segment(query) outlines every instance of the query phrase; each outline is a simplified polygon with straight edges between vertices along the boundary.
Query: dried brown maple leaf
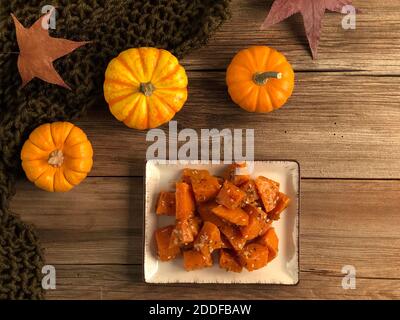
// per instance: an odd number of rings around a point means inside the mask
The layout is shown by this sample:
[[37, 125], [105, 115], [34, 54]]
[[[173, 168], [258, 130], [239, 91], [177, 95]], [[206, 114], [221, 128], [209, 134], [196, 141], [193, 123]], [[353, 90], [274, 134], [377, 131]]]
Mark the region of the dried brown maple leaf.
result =
[[321, 32], [322, 20], [326, 9], [337, 12], [341, 12], [343, 6], [352, 4], [352, 0], [275, 0], [267, 17], [262, 25], [262, 29], [266, 28], [282, 21], [296, 13], [301, 13], [302, 15], [306, 33], [314, 60], [317, 56], [317, 51]]
[[24, 27], [12, 13], [11, 15], [15, 24], [17, 40], [20, 52], [18, 59], [18, 69], [22, 79], [22, 88], [35, 77], [39, 78], [44, 81], [49, 83], [58, 85], [68, 89], [71, 89], [63, 80], [54, 68], [53, 61], [70, 53], [76, 49], [88, 43], [87, 41], [77, 42], [59, 38], [50, 37], [47, 29], [42, 26], [46, 26], [53, 12], [51, 11], [39, 19], [29, 28]]

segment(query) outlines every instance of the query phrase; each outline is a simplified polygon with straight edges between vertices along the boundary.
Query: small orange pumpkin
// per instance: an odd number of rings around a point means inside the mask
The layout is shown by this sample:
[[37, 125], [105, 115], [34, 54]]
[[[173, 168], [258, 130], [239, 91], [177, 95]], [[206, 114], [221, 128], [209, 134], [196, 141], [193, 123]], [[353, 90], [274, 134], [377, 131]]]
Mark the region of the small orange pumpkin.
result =
[[47, 191], [54, 192], [64, 192], [68, 191], [85, 179], [92, 167], [93, 161], [93, 151], [92, 146], [85, 133], [79, 128], [68, 122], [53, 122], [44, 124], [38, 127], [30, 134], [29, 138], [24, 144], [21, 153], [22, 166], [28, 179], [33, 182], [36, 186]]
[[179, 63], [178, 59], [166, 50], [153, 48], [144, 47], [131, 49], [124, 51], [110, 62], [105, 73], [104, 92], [105, 99], [109, 105], [111, 113], [120, 121], [129, 127], [142, 130], [157, 127], [171, 120], [177, 112], [181, 110], [187, 99], [187, 90], [188, 80], [185, 70]]
[[255, 46], [243, 50], [236, 54], [227, 70], [226, 80], [229, 93], [233, 101], [246, 111], [253, 112], [270, 112], [283, 106], [292, 94], [294, 87], [294, 72], [290, 64], [286, 59], [284, 55], [272, 48], [264, 46]]

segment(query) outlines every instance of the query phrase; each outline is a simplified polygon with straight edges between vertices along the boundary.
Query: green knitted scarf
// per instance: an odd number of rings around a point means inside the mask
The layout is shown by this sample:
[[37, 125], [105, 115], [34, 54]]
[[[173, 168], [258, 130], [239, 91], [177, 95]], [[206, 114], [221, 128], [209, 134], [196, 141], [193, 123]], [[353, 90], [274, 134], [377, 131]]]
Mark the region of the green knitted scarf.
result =
[[[102, 88], [105, 68], [110, 60], [128, 47], [150, 46], [167, 49], [179, 57], [191, 50], [205, 44], [211, 34], [227, 19], [230, 0], [35, 0], [1, 0], [0, 5], [0, 299], [43, 299], [43, 291], [41, 287], [41, 268], [44, 263], [43, 255], [34, 229], [9, 211], [9, 201], [14, 193], [15, 179], [21, 172], [19, 156], [21, 147], [31, 131], [42, 123], [60, 120], [73, 120], [83, 115], [86, 109], [96, 104], [103, 105]], [[41, 8], [49, 3], [57, 9], [56, 29], [50, 32], [52, 36], [78, 41], [91, 40], [91, 43], [56, 61], [55, 68], [72, 88], [72, 92], [36, 79], [20, 90], [21, 81], [17, 68], [18, 47], [13, 23], [10, 15], [12, 12], [25, 27], [29, 27], [42, 15]]]

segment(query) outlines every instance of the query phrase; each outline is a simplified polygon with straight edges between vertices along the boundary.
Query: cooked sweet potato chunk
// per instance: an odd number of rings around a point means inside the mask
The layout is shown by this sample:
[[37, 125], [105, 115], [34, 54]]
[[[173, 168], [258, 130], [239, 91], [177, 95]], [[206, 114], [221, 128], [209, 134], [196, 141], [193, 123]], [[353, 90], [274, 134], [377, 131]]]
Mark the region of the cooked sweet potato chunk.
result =
[[242, 185], [240, 188], [244, 191], [246, 195], [244, 200], [244, 204], [250, 204], [258, 207], [260, 198], [257, 192], [256, 186], [254, 180], [249, 180], [249, 181]]
[[274, 220], [279, 220], [280, 218], [281, 213], [287, 208], [290, 203], [290, 198], [285, 194], [281, 192], [279, 192], [278, 199], [277, 203], [275, 207], [272, 211], [268, 212], [268, 215], [269, 219]]
[[247, 213], [240, 208], [230, 209], [229, 209], [222, 205], [220, 205], [212, 209], [212, 212], [219, 217], [228, 221], [236, 225], [244, 226], [248, 224], [249, 222], [249, 218]]
[[255, 181], [258, 193], [262, 201], [264, 208], [266, 212], [269, 212], [275, 208], [278, 199], [279, 191], [279, 183], [269, 179], [262, 176], [259, 176]]
[[176, 213], [175, 197], [175, 193], [173, 192], [163, 192], [165, 191], [161, 192], [158, 199], [156, 211], [157, 215], [167, 215], [174, 216]]
[[261, 236], [265, 234], [271, 227], [273, 220], [270, 220], [268, 218], [265, 224], [264, 223], [259, 234]]
[[190, 173], [190, 179], [196, 201], [198, 204], [206, 202], [215, 198], [221, 188], [221, 186], [218, 179], [210, 174], [207, 170], [192, 170]]
[[221, 186], [222, 186], [225, 180], [224, 178], [218, 176], [216, 177], [220, 185]]
[[220, 218], [215, 215], [212, 211], [212, 210], [219, 205], [214, 202], [209, 202], [201, 204], [198, 207], [198, 212], [201, 218], [204, 222], [206, 221], [210, 222], [214, 224], [218, 227], [224, 225], [224, 221]]
[[226, 269], [228, 271], [236, 272], [240, 273], [242, 270], [242, 266], [238, 261], [234, 254], [226, 250], [222, 250], [220, 251], [219, 264], [220, 268]]
[[221, 232], [221, 249], [233, 249], [233, 248], [226, 236]]
[[216, 201], [218, 203], [230, 209], [234, 209], [240, 207], [246, 195], [240, 188], [236, 186], [232, 183], [228, 181], [225, 181], [222, 188], [221, 189], [217, 196]]
[[195, 209], [195, 204], [190, 186], [184, 182], [176, 182], [176, 191], [175, 195], [176, 199], [176, 220], [184, 220], [188, 219], [193, 216]]
[[225, 223], [219, 227], [221, 232], [225, 235], [231, 245], [234, 249], [234, 250], [238, 251], [242, 250], [245, 244], [246, 244], [246, 240], [242, 235], [238, 227], [229, 223]]
[[193, 169], [185, 168], [182, 173], [181, 181], [186, 183], [190, 185], [191, 184], [191, 180], [192, 172], [194, 171]]
[[259, 208], [255, 207], [251, 205], [247, 205], [244, 209], [248, 214], [249, 219], [248, 220], [248, 225], [244, 226], [241, 227], [240, 230], [244, 238], [248, 241], [253, 239], [259, 236], [262, 232], [266, 226], [267, 222], [266, 220], [267, 216], [265, 212], [264, 212]]
[[243, 171], [244, 168], [246, 168], [246, 163], [241, 164], [237, 163], [233, 163], [227, 168], [223, 174], [223, 178], [233, 183], [234, 185], [239, 186], [249, 181], [250, 177], [248, 174], [243, 174], [239, 171]]
[[193, 217], [188, 220], [188, 222], [190, 227], [194, 238], [196, 238], [200, 230], [202, 225], [202, 221], [200, 217], [196, 216]]
[[195, 250], [188, 250], [183, 252], [184, 266], [185, 270], [188, 271], [205, 268], [207, 267], [211, 267], [213, 263], [211, 254], [206, 256], [204, 255], [199, 251]]
[[166, 261], [174, 259], [175, 257], [179, 255], [180, 251], [180, 249], [178, 245], [176, 245], [170, 246], [170, 241], [171, 235], [174, 229], [174, 225], [170, 225], [172, 226], [169, 226], [157, 229], [155, 233], [155, 237], [157, 246], [158, 255], [160, 260], [162, 261]]
[[179, 230], [178, 232], [176, 226], [174, 226], [173, 230], [172, 230], [170, 238], [169, 247], [172, 248], [177, 246], [179, 247], [184, 246], [184, 244], [181, 240], [179, 234]]
[[250, 243], [244, 247], [242, 251], [238, 252], [239, 261], [243, 267], [244, 267], [249, 271], [257, 270], [267, 265], [268, 261], [268, 248], [260, 244], [256, 243]]
[[268, 260], [268, 262], [272, 260], [277, 256], [278, 252], [279, 239], [278, 238], [276, 234], [275, 229], [271, 227], [272, 228], [269, 228], [267, 232], [257, 240], [257, 244], [258, 243], [267, 247], [269, 251]]
[[194, 236], [191, 227], [189, 223], [189, 220], [177, 220], [176, 223], [175, 227], [171, 236], [171, 241], [170, 245], [172, 246], [176, 245], [181, 246], [189, 244], [189, 243], [194, 241]]
[[171, 235], [170, 244], [172, 247], [177, 245], [181, 247], [189, 244], [194, 241], [198, 234], [200, 229], [201, 224], [201, 220], [197, 217], [192, 217], [186, 220], [177, 220], [173, 231]]
[[217, 226], [210, 222], [206, 221], [203, 226], [198, 235], [194, 243], [194, 249], [199, 251], [205, 256], [209, 255], [216, 249], [221, 248], [221, 241], [220, 232]]

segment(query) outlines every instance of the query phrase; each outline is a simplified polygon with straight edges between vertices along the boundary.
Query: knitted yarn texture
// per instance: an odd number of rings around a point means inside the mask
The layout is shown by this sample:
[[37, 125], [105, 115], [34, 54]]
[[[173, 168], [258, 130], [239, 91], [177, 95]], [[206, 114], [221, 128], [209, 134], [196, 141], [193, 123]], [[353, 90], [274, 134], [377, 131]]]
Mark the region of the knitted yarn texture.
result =
[[[210, 36], [229, 16], [229, 0], [36, 0], [1, 0], [0, 5], [0, 253], [0, 299], [43, 299], [43, 291], [41, 287], [41, 268], [45, 262], [35, 230], [10, 211], [9, 202], [14, 193], [15, 179], [21, 172], [19, 155], [23, 143], [33, 129], [43, 123], [63, 120], [72, 121], [83, 115], [87, 108], [96, 105], [103, 106], [102, 87], [104, 79], [104, 72], [109, 61], [123, 50], [134, 47], [149, 46], [167, 49], [180, 58], [190, 51], [205, 44]], [[91, 41], [93, 42], [54, 62], [55, 67], [67, 84], [71, 86], [71, 91], [35, 79], [21, 89], [21, 81], [17, 67], [18, 49], [14, 25], [10, 16], [12, 12], [25, 27], [30, 27], [42, 14], [42, 7], [51, 4], [57, 9], [56, 28], [49, 31], [51, 36], [78, 41]]]

